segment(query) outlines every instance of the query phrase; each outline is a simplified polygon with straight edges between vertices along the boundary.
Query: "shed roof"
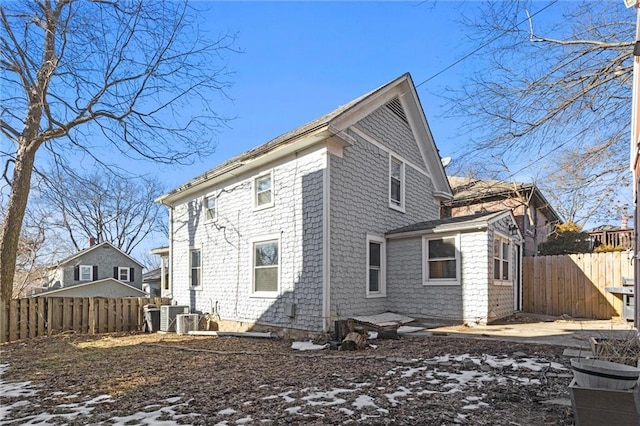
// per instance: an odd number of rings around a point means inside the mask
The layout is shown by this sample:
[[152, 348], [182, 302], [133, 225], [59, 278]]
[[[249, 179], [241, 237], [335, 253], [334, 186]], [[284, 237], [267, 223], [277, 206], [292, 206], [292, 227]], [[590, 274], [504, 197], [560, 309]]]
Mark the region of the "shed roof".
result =
[[497, 220], [503, 217], [513, 216], [510, 210], [497, 212], [481, 213], [470, 215], [444, 218], [440, 219], [421, 222], [392, 230], [387, 232], [386, 236], [391, 237], [411, 234], [435, 233], [467, 231], [481, 229], [485, 229], [492, 221]]

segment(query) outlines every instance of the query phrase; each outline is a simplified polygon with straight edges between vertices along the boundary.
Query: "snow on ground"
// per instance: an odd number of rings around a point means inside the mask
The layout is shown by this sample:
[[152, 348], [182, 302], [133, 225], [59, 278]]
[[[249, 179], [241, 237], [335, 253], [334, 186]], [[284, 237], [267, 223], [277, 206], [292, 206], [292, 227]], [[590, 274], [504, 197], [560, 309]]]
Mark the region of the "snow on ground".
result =
[[[421, 395], [444, 394], [460, 394], [463, 405], [456, 414], [459, 421], [464, 421], [472, 410], [491, 410], [490, 402], [483, 400], [487, 394], [470, 395], [470, 390], [480, 391], [485, 384], [499, 385], [506, 388], [516, 381], [522, 385], [540, 384], [538, 380], [514, 376], [513, 371], [526, 370], [537, 372], [545, 370], [566, 370], [562, 365], [532, 358], [500, 356], [445, 355], [426, 359], [395, 359], [396, 365], [380, 373], [380, 380], [349, 383], [339, 388], [323, 388], [321, 382], [300, 390], [276, 388], [269, 384], [262, 384], [260, 389], [272, 391], [271, 395], [259, 399], [239, 402], [236, 407], [227, 407], [217, 411], [216, 424], [222, 426], [262, 423], [273, 423], [268, 414], [259, 419], [242, 412], [242, 406], [257, 404], [275, 404], [296, 423], [306, 418], [310, 420], [325, 415], [313, 409], [333, 410], [344, 417], [344, 422], [362, 422], [374, 418], [384, 418], [390, 412], [382, 406], [396, 407]], [[3, 377], [9, 365], [0, 363], [0, 393], [3, 397], [15, 399], [13, 403], [0, 407], [0, 425], [17, 424], [25, 425], [58, 423], [62, 421], [72, 421], [80, 416], [89, 416], [98, 405], [103, 412], [105, 404], [117, 404], [118, 400], [106, 394], [94, 397], [58, 392], [45, 396], [40, 394], [38, 388], [29, 382], [4, 382]], [[191, 400], [185, 397], [174, 397], [155, 401], [126, 416], [112, 417], [109, 422], [116, 425], [151, 425], [172, 426], [186, 416], [200, 416], [200, 413], [178, 414], [180, 407], [188, 407]], [[37, 407], [42, 399], [64, 396], [68, 402], [56, 406], [55, 413], [45, 411], [20, 418], [12, 418], [11, 412], [26, 406]], [[445, 371], [454, 363], [463, 367], [454, 372]], [[394, 385], [393, 378], [411, 379]], [[381, 380], [386, 386], [380, 387]], [[377, 393], [379, 397], [370, 396]]]

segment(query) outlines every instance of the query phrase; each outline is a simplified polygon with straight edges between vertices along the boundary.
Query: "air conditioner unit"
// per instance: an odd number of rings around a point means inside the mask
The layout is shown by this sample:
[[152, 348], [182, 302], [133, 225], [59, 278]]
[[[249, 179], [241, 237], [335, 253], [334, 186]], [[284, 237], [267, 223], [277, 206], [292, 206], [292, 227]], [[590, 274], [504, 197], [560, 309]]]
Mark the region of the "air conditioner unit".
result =
[[181, 335], [184, 334], [188, 334], [189, 331], [197, 331], [199, 322], [199, 314], [178, 314], [176, 317], [176, 333]]
[[167, 332], [176, 332], [176, 316], [180, 314], [188, 314], [190, 310], [189, 306], [183, 305], [160, 305], [160, 331]]

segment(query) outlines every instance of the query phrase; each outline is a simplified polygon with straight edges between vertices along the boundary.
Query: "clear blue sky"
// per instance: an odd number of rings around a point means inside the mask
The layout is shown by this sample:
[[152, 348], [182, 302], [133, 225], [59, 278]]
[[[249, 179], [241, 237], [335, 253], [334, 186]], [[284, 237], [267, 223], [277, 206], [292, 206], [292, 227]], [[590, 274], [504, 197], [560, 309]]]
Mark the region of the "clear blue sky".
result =
[[[265, 142], [323, 114], [407, 72], [411, 73], [416, 85], [438, 73], [476, 47], [464, 40], [462, 27], [456, 22], [463, 10], [472, 14], [475, 4], [446, 1], [436, 3], [414, 2], [201, 2], [196, 7], [209, 9], [205, 17], [211, 35], [226, 31], [239, 33], [236, 46], [244, 52], [227, 57], [229, 69], [235, 72], [233, 88], [228, 92], [234, 101], [219, 103], [219, 112], [224, 115], [238, 117], [218, 137], [218, 147], [214, 155], [191, 166], [162, 171], [168, 187], [172, 189], [234, 155]], [[437, 96], [448, 85], [459, 85], [466, 68], [473, 66], [473, 56], [420, 87], [418, 91], [426, 115], [442, 156], [451, 156], [464, 141], [456, 138], [458, 123], [443, 116], [442, 99]]]

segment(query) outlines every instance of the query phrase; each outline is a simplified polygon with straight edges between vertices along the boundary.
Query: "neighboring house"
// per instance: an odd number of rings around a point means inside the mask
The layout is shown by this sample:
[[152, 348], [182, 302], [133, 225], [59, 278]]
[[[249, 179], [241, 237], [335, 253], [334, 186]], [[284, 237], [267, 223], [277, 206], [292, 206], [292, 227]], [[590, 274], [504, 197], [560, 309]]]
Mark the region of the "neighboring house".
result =
[[108, 242], [95, 244], [64, 259], [51, 268], [50, 279], [50, 287], [43, 292], [34, 295], [38, 296], [75, 297], [143, 297], [147, 294], [142, 290], [142, 264]]
[[[415, 230], [415, 234], [400, 231], [427, 221], [439, 221], [440, 202], [453, 197], [411, 77], [407, 74], [309, 123], [227, 161], [158, 199], [170, 208], [169, 289], [162, 293], [179, 305], [189, 305], [192, 311], [215, 313], [223, 320], [313, 331], [331, 331], [336, 320], [391, 311], [414, 316], [481, 322], [511, 314], [516, 309], [514, 283], [519, 275], [516, 256], [519, 237], [508, 232], [517, 229], [511, 213], [468, 218], [452, 227], [440, 226]], [[499, 292], [499, 309], [492, 305], [492, 290]], [[506, 270], [494, 281], [495, 265]], [[506, 244], [494, 247], [495, 237]], [[466, 237], [468, 231], [483, 236]], [[481, 286], [486, 296], [476, 294]]]
[[520, 232], [524, 237], [523, 256], [535, 256], [541, 243], [545, 242], [557, 223], [562, 223], [562, 219], [549, 203], [535, 184], [511, 182], [496, 180], [486, 180], [453, 176], [449, 176], [448, 179], [454, 195], [452, 200], [447, 200], [442, 203], [442, 217], [453, 217], [485, 212], [496, 212], [511, 209], [515, 217]]
[[161, 297], [162, 268], [157, 268], [143, 274], [142, 279], [142, 290], [146, 293], [151, 297]]

